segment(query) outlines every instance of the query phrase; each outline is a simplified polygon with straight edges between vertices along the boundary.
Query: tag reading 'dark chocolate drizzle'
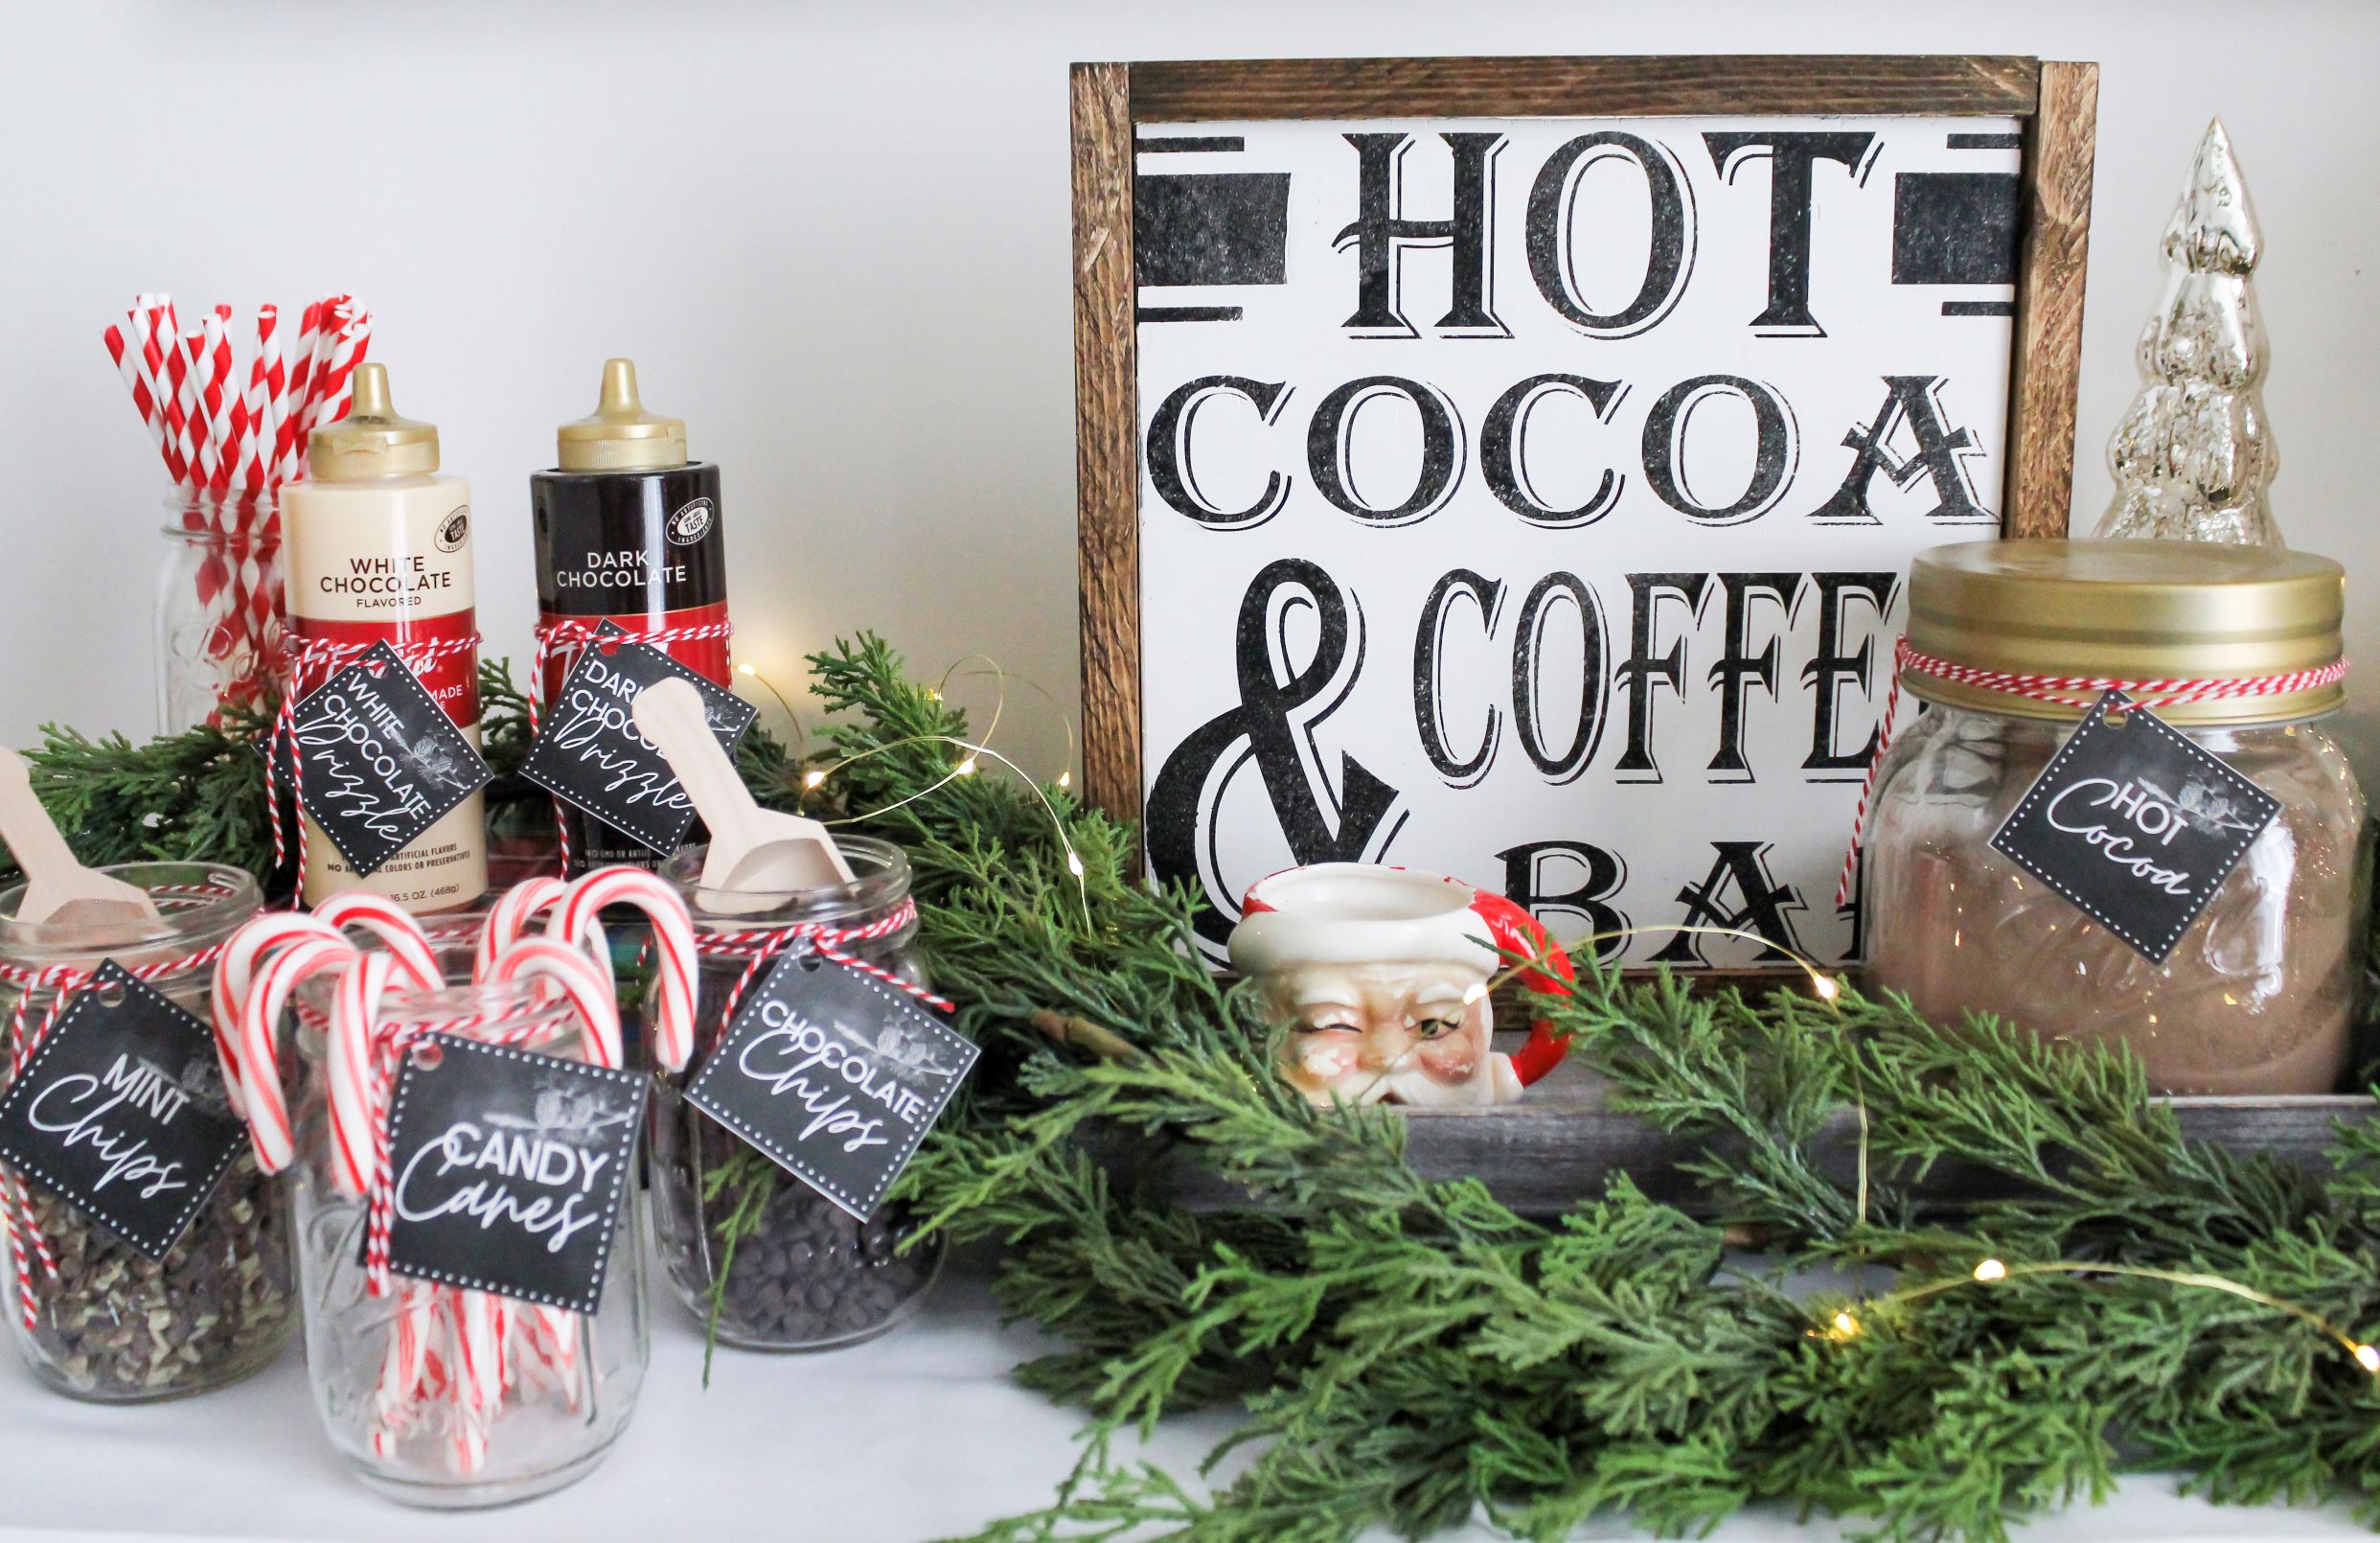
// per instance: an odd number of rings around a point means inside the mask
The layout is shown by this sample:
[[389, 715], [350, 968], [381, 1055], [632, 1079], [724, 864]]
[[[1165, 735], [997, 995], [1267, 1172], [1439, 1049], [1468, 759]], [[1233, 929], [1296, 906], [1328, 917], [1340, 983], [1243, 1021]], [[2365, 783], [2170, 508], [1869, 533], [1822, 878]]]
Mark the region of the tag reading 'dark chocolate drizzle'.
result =
[[606, 620], [584, 650], [556, 693], [521, 772], [524, 778], [660, 854], [674, 852], [696, 817], [692, 804], [665, 757], [639, 731], [631, 716], [635, 697], [647, 686], [673, 677], [690, 681], [702, 699], [707, 725], [729, 753], [759, 714], [757, 709], [651, 645], [629, 641], [626, 631]]
[[102, 961], [95, 985], [79, 993], [0, 1099], [0, 1160], [99, 1222], [152, 1260], [164, 1257], [184, 1233], [246, 1140], [244, 1126], [229, 1108], [211, 1031], [204, 1023], [110, 961]]
[[2026, 869], [2149, 959], [2162, 964], [2279, 808], [2277, 800], [2118, 692], [2109, 691], [2092, 709], [1994, 836], [1991, 846]]
[[355, 873], [368, 876], [493, 777], [490, 768], [394, 650], [382, 641], [297, 702], [291, 715], [298, 784], [305, 808]]

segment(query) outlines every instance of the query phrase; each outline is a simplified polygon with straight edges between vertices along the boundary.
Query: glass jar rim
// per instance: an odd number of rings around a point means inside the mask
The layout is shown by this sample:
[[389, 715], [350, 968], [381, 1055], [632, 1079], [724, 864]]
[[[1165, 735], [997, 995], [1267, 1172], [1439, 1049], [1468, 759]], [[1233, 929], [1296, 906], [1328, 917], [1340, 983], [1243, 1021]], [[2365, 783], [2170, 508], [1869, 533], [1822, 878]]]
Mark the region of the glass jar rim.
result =
[[182, 862], [143, 862], [101, 865], [97, 871], [142, 888], [160, 904], [156, 922], [144, 918], [93, 936], [96, 930], [84, 924], [18, 923], [15, 918], [27, 887], [22, 880], [0, 890], [0, 957], [22, 967], [93, 966], [103, 957], [168, 950], [194, 954], [222, 942], [262, 909], [263, 897], [255, 876], [230, 864]]
[[[535, 981], [480, 982], [471, 980], [467, 971], [448, 970], [446, 984], [435, 991], [398, 986], [383, 997], [378, 1017], [382, 1023], [436, 1024], [488, 1014], [536, 1025], [537, 1034], [512, 1048], [544, 1053], [563, 1038], [575, 1038], [580, 1025], [566, 997], [539, 1002]], [[308, 1059], [319, 1059], [326, 1051], [326, 1029], [331, 1002], [345, 972], [340, 970], [308, 978], [291, 995], [296, 1045]]]
[[912, 874], [905, 851], [895, 843], [871, 837], [838, 836], [834, 840], [856, 875], [853, 882], [794, 890], [742, 891], [706, 887], [699, 882], [708, 845], [686, 846], [665, 861], [656, 872], [685, 899], [692, 921], [698, 932], [747, 931], [778, 926], [815, 925], [853, 921], [885, 911], [908, 897]]

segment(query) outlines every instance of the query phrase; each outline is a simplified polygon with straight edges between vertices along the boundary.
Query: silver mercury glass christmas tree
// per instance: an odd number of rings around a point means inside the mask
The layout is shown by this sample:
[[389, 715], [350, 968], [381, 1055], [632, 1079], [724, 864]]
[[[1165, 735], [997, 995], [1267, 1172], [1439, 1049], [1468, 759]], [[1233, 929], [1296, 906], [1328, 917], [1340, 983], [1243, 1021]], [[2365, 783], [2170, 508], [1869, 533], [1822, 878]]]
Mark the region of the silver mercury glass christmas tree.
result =
[[2250, 277], [2261, 251], [2258, 228], [2227, 134], [2219, 120], [2210, 123], [2162, 243], [2169, 273], [2163, 306], [2141, 334], [2136, 353], [2145, 384], [2111, 440], [2109, 453], [2117, 493], [2095, 534], [2102, 537], [2160, 537], [2240, 544], [2283, 545], [2265, 493], [2278, 466], [2259, 394], [2266, 364], [2263, 334]]

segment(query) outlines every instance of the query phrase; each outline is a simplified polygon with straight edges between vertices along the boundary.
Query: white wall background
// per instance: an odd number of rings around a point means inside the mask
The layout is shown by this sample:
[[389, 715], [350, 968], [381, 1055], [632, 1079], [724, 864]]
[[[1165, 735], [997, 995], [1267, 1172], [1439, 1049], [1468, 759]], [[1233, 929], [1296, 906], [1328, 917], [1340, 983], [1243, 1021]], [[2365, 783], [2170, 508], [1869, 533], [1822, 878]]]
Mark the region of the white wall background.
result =
[[[2380, 7], [2364, 0], [1646, 0], [878, 4], [445, 0], [353, 8], [278, 0], [0, 0], [0, 514], [7, 535], [0, 655], [0, 737], [22, 744], [44, 719], [145, 734], [151, 725], [148, 621], [162, 474], [98, 338], [139, 289], [170, 290], [185, 311], [353, 290], [372, 304], [401, 410], [441, 424], [448, 469], [474, 480], [483, 629], [497, 650], [524, 654], [533, 607], [525, 476], [551, 460], [553, 425], [589, 410], [602, 358], [634, 356], [651, 403], [688, 419], [697, 454], [723, 464], [739, 654], [791, 691], [803, 651], [871, 625], [934, 670], [977, 649], [1074, 704], [1076, 677], [1065, 63], [1080, 58], [1529, 53], [1737, 52], [2007, 53], [2098, 60], [2104, 68], [2082, 398], [2077, 524], [2087, 529], [2109, 495], [2103, 445], [2136, 387], [2129, 347], [2159, 293], [2158, 236], [2209, 114], [2228, 122], [2268, 238], [2258, 281], [2275, 360], [2266, 399], [2283, 459], [2275, 503], [2292, 542], [2350, 565], [2350, 653], [2366, 663], [2345, 728], [2369, 784], [2380, 784], [2380, 566], [2373, 565], [2380, 319], [2369, 274], [2380, 239], [2373, 162], [2380, 150]], [[1015, 746], [1051, 771], [1064, 745], [1046, 704], [1014, 692]]]

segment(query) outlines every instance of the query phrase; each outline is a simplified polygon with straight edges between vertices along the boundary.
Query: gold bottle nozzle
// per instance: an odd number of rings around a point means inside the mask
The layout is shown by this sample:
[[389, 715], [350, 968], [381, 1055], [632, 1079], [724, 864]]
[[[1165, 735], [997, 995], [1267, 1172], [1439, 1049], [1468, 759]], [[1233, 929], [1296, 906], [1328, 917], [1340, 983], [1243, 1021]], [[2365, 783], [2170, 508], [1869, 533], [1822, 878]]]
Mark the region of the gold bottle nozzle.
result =
[[351, 407], [341, 420], [312, 430], [309, 438], [309, 470], [312, 480], [336, 482], [433, 473], [440, 466], [438, 428], [432, 424], [406, 419], [395, 412], [385, 365], [371, 361], [357, 366], [353, 376]]
[[649, 412], [639, 399], [634, 363], [628, 358], [612, 358], [606, 362], [598, 408], [592, 416], [560, 426], [557, 432], [559, 469], [581, 472], [674, 469], [687, 464], [686, 429], [683, 421]]

